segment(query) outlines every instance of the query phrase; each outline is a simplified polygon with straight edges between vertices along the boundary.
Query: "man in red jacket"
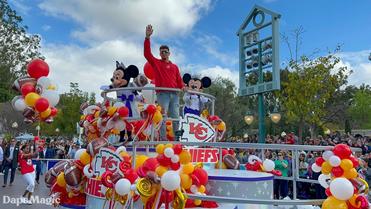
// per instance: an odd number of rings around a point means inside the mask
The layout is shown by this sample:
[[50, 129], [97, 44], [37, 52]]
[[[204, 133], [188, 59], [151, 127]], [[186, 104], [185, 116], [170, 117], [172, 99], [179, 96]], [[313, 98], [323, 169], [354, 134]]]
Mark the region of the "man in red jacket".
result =
[[[156, 87], [162, 87], [171, 88], [184, 89], [184, 85], [180, 74], [179, 69], [176, 64], [172, 63], [169, 59], [170, 53], [169, 47], [165, 45], [160, 46], [160, 55], [161, 59], [155, 58], [151, 52], [150, 41], [150, 37], [153, 32], [152, 26], [148, 25], [146, 28], [146, 35], [144, 43], [144, 56], [152, 67], [154, 71], [154, 78]], [[165, 117], [168, 113], [171, 118], [179, 118], [179, 97], [178, 92], [170, 91], [157, 91], [157, 101], [162, 108]], [[161, 140], [166, 140], [166, 127], [164, 122], [161, 127], [160, 136], [161, 134]], [[173, 121], [173, 127], [175, 133], [179, 128], [179, 122]]]

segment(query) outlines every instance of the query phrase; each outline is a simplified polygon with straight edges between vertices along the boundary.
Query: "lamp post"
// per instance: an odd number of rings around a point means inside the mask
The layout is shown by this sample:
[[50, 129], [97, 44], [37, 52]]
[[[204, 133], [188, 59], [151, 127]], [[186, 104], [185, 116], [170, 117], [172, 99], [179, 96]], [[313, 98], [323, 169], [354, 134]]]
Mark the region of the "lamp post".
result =
[[37, 125], [35, 129], [36, 129], [37, 133], [37, 136], [40, 136], [40, 132], [41, 128], [40, 125]]
[[[11, 126], [14, 130], [14, 135], [16, 134], [16, 130], [18, 127], [18, 123], [17, 122], [13, 122]], [[16, 136], [14, 136], [14, 137], [15, 137]]]
[[60, 129], [58, 128], [56, 128], [55, 131], [57, 134], [58, 135], [60, 131]]

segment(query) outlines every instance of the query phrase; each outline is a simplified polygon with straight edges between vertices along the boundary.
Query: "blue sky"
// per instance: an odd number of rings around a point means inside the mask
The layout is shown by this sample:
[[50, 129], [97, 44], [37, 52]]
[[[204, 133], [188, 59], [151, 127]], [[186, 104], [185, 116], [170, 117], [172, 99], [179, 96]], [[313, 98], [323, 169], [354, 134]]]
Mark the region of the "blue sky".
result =
[[[334, 49], [338, 44], [342, 44], [342, 51], [339, 55], [342, 59], [341, 64], [346, 65], [354, 71], [350, 78], [350, 83], [358, 85], [364, 82], [371, 83], [367, 77], [371, 78], [371, 63], [367, 58], [371, 50], [371, 1], [364, 0], [360, 1], [330, 0], [326, 1], [272, 0], [251, 1], [247, 0], [189, 0], [185, 1], [161, 0], [111, 0], [107, 1], [87, 0], [10, 0], [11, 6], [23, 16], [25, 24], [29, 26], [29, 33], [36, 33], [42, 36], [42, 51], [52, 68], [52, 77], [57, 80], [61, 91], [68, 90], [68, 81], [79, 82], [83, 90], [97, 92], [100, 85], [107, 84], [114, 68], [114, 59], [122, 60], [126, 64], [136, 64], [141, 69], [145, 62], [142, 53], [142, 45], [144, 34], [144, 28], [147, 23], [152, 23], [155, 29], [153, 37], [153, 53], [157, 55], [157, 46], [164, 43], [171, 47], [173, 61], [177, 63], [183, 71], [227, 77], [237, 83], [238, 55], [238, 39], [236, 35], [236, 31], [255, 4], [265, 7], [282, 15], [280, 22], [280, 33], [289, 34], [301, 25], [304, 29], [303, 40], [299, 54], [312, 54], [315, 50], [320, 49], [320, 54], [326, 53], [328, 49]], [[289, 57], [287, 46], [281, 42], [280, 48], [281, 62], [287, 61]], [[92, 80], [97, 81], [92, 84]]]

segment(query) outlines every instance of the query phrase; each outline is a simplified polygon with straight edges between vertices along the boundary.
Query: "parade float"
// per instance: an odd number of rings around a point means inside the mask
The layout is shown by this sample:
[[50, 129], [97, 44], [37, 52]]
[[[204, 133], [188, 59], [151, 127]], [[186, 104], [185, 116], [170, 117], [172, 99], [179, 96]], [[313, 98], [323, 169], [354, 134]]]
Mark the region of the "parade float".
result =
[[[102, 87], [103, 102], [95, 104], [81, 104], [81, 118], [79, 124], [83, 129], [87, 147], [76, 152], [74, 159], [60, 161], [45, 174], [45, 182], [55, 200], [55, 206], [62, 208], [112, 209], [117, 208], [142, 208], [146, 209], [169, 208], [179, 209], [188, 208], [224, 208], [228, 209], [243, 208], [278, 208], [274, 205], [322, 205], [322, 209], [365, 209], [369, 207], [367, 196], [369, 188], [367, 184], [357, 173], [358, 160], [352, 154], [352, 149], [345, 145], [338, 145], [334, 147], [309, 147], [297, 145], [289, 146], [284, 145], [236, 144], [216, 142], [224, 137], [228, 125], [219, 117], [215, 115], [214, 106], [215, 98], [200, 91], [212, 84], [208, 77], [197, 79], [188, 74], [183, 75], [183, 82], [190, 88], [184, 94], [184, 114], [178, 118], [165, 118], [161, 107], [156, 102], [156, 91], [161, 90], [180, 92], [180, 89], [154, 88], [154, 71], [148, 63], [144, 65], [144, 75], [140, 75], [137, 67], [133, 65], [126, 66], [122, 63], [116, 61], [116, 69], [113, 74], [111, 85]], [[241, 47], [240, 60], [241, 64], [240, 95], [258, 94], [260, 98], [264, 92], [279, 89], [279, 75], [277, 37], [277, 21], [280, 16], [256, 5], [239, 30]], [[296, 172], [292, 176], [294, 191], [294, 200], [273, 200], [273, 181], [282, 175], [276, 170], [273, 160], [250, 156], [246, 165], [241, 165], [235, 156], [234, 148], [248, 149], [252, 147], [263, 150], [267, 149], [280, 150], [285, 149], [294, 151], [293, 169], [297, 172], [298, 154], [300, 150], [308, 150], [325, 151], [312, 166], [313, 171], [322, 173], [317, 180], [326, 190], [327, 200], [297, 200], [295, 192], [298, 179]], [[47, 77], [49, 69], [43, 60], [33, 60], [28, 67], [30, 77], [18, 79], [13, 86], [23, 94], [13, 100], [13, 105], [16, 110], [23, 111], [26, 122], [51, 122], [57, 111], [55, 107], [59, 99], [56, 88]], [[273, 81], [247, 86], [246, 81], [252, 68], [258, 68], [261, 76], [264, 63], [270, 63], [273, 70]], [[260, 40], [254, 35], [257, 30], [273, 25], [273, 36]], [[159, 141], [160, 129], [162, 123], [166, 128], [167, 141]], [[249, 32], [243, 31], [252, 20], [256, 28]], [[270, 23], [264, 24], [264, 13], [273, 15]], [[172, 121], [179, 121], [180, 130], [173, 130]], [[262, 18], [261, 23], [255, 19], [259, 14]], [[270, 60], [262, 56], [270, 53]]]

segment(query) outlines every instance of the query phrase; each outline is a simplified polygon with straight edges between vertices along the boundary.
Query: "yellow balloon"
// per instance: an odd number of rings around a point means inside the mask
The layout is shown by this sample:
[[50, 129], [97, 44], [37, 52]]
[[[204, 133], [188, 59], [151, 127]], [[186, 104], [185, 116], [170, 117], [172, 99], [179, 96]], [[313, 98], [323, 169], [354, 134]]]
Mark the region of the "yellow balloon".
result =
[[34, 106], [36, 102], [40, 97], [40, 95], [36, 93], [32, 92], [30, 93], [28, 93], [25, 98], [24, 100], [27, 105], [33, 107], [34, 107]]
[[100, 114], [100, 111], [96, 111], [94, 115], [95, 118], [98, 118]]
[[64, 188], [66, 187], [66, 183], [65, 179], [64, 172], [62, 172], [58, 175], [57, 180], [58, 187], [59, 186], [61, 187]]
[[47, 88], [47, 90], [56, 90], [56, 86], [54, 85], [49, 85]]
[[161, 114], [162, 109], [160, 105], [159, 104], [156, 108], [158, 112], [159, 111]]
[[130, 155], [126, 152], [124, 151], [122, 151], [118, 154], [122, 157], [130, 157]]
[[336, 199], [335, 197], [331, 196], [329, 197], [323, 202], [322, 209], [348, 209], [348, 207], [346, 201]]
[[347, 159], [345, 159], [341, 160], [341, 162], [340, 167], [345, 171], [347, 171], [353, 168], [353, 164], [351, 160]]
[[50, 116], [51, 112], [51, 108], [49, 107], [48, 109], [43, 112], [40, 113], [40, 117], [42, 118], [46, 118]]
[[86, 165], [90, 163], [91, 161], [91, 156], [85, 151], [81, 154], [80, 159], [81, 163], [84, 165]]
[[165, 145], [165, 149], [168, 148], [172, 148], [173, 146], [173, 144], [169, 143]]
[[148, 159], [148, 157], [144, 155], [137, 155], [136, 158], [136, 162], [135, 160], [136, 164], [135, 165], [135, 169], [137, 169], [142, 166], [144, 162]]
[[192, 180], [190, 176], [186, 174], [180, 174], [181, 182], [181, 187], [187, 190], [188, 189], [192, 186]]
[[111, 116], [117, 111], [117, 107], [111, 106], [113, 107], [109, 107], [108, 110], [108, 115]]
[[189, 152], [190, 151], [185, 150], [181, 150], [183, 151], [179, 154], [179, 162], [182, 164], [186, 164], [191, 162], [191, 156]]
[[[227, 169], [227, 167], [223, 161], [222, 164], [221, 169]], [[215, 168], [218, 169], [219, 169], [219, 164], [218, 160], [215, 164]]]
[[158, 176], [161, 177], [164, 173], [168, 171], [167, 167], [162, 166], [158, 166], [155, 171]]
[[156, 147], [156, 152], [159, 154], [163, 154], [164, 153], [165, 145], [163, 144], [158, 144]]
[[194, 167], [192, 163], [186, 163], [188, 164], [184, 164], [182, 168], [182, 172], [185, 174], [190, 174], [194, 171]]
[[206, 189], [204, 185], [201, 185], [198, 190], [200, 193], [205, 193]]
[[195, 201], [194, 199], [194, 203], [197, 207], [198, 206], [201, 204], [201, 200], [197, 199]]
[[352, 179], [357, 177], [358, 175], [358, 174], [355, 168], [352, 168], [352, 169], [345, 171], [344, 172], [344, 177], [348, 179]]
[[157, 124], [162, 121], [163, 118], [161, 113], [158, 111], [156, 111], [153, 117], [153, 122]]
[[86, 116], [85, 115], [81, 115], [80, 120], [85, 120]]
[[218, 131], [224, 131], [226, 129], [226, 125], [225, 122], [221, 122], [217, 127]]
[[326, 175], [330, 173], [332, 169], [332, 166], [328, 163], [330, 162], [324, 162], [322, 165], [322, 170], [321, 170], [323, 174], [327, 174]]

